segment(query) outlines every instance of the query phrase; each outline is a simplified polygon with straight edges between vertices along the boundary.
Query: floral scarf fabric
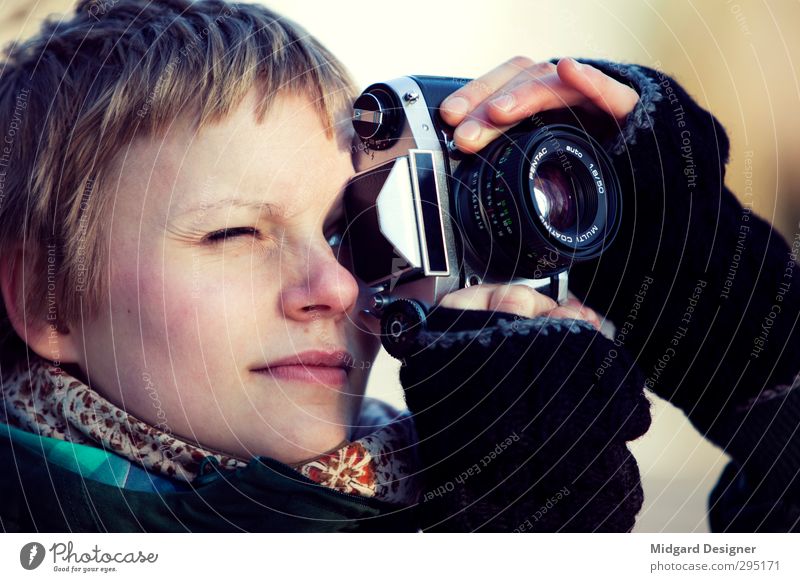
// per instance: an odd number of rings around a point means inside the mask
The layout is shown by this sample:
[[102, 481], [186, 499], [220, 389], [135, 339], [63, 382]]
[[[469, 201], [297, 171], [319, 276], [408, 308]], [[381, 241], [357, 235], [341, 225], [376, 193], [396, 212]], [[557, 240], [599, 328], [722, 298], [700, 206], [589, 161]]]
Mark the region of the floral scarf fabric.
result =
[[[202, 462], [210, 456], [222, 470], [234, 470], [248, 465], [244, 460], [207, 449], [145, 423], [111, 403], [90, 387], [44, 360], [34, 360], [29, 368], [17, 370], [3, 381], [3, 397], [6, 419], [0, 418], [12, 426], [50, 438], [101, 447], [111, 451], [155, 473], [190, 483], [199, 475]], [[345, 442], [339, 448], [293, 467], [300, 473], [317, 483], [344, 493], [376, 498], [392, 503], [406, 505], [414, 503], [419, 495], [419, 483], [415, 475], [417, 463], [414, 452], [416, 437], [411, 419], [407, 414], [396, 417], [387, 405], [371, 399], [365, 399], [364, 416], [373, 422], [359, 422], [372, 426], [376, 418], [383, 419], [384, 424], [371, 433], [351, 442]], [[394, 415], [396, 420], [384, 423]]]

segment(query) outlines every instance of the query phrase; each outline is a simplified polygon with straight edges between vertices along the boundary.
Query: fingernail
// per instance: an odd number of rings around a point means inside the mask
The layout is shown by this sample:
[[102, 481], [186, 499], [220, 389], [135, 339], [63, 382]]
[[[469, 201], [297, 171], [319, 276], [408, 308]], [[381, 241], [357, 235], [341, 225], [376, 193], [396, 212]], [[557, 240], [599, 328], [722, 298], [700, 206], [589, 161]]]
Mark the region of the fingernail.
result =
[[457, 136], [469, 141], [476, 141], [480, 136], [482, 129], [479, 123], [474, 120], [468, 120], [459, 125], [456, 131]]
[[510, 111], [514, 106], [516, 102], [514, 96], [510, 94], [504, 94], [492, 100], [492, 105], [497, 108], [505, 112]]
[[462, 115], [466, 114], [468, 110], [469, 104], [467, 100], [461, 97], [448, 98], [443, 104], [442, 108], [448, 112], [454, 115]]
[[576, 70], [580, 70], [583, 68], [583, 64], [579, 62], [573, 58], [570, 57], [570, 62], [571, 60]]

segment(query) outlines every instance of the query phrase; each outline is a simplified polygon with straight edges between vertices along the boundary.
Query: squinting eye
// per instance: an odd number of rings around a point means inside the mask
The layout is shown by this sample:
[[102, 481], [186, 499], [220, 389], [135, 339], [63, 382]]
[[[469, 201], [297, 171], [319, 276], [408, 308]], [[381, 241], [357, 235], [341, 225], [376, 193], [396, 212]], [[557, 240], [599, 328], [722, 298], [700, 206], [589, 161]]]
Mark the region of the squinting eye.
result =
[[206, 242], [213, 243], [221, 242], [227, 239], [239, 236], [254, 235], [259, 236], [259, 231], [253, 227], [234, 227], [232, 228], [227, 228], [212, 232], [204, 236], [203, 240]]

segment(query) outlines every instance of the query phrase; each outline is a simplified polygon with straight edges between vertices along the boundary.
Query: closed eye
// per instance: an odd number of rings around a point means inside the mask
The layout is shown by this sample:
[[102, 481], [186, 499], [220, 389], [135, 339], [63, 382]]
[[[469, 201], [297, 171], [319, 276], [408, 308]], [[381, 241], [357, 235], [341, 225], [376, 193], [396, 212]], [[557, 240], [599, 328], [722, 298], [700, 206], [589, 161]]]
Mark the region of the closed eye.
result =
[[207, 234], [203, 237], [203, 241], [209, 243], [218, 243], [239, 236], [253, 236], [260, 237], [260, 232], [255, 227], [233, 227], [218, 230]]

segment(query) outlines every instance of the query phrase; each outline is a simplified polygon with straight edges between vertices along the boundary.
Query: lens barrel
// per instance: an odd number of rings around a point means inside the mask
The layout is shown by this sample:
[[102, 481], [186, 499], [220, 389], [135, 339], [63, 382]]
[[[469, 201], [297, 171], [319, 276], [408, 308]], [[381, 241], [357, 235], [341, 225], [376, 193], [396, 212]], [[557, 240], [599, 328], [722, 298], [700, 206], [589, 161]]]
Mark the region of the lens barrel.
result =
[[462, 162], [454, 174], [455, 209], [462, 239], [473, 258], [484, 265], [486, 274], [500, 279], [549, 277], [562, 271], [575, 262], [596, 258], [611, 243], [618, 230], [621, 205], [619, 181], [607, 155], [595, 140], [574, 126], [557, 124], [542, 126], [528, 132], [510, 132], [497, 139], [472, 158]]

